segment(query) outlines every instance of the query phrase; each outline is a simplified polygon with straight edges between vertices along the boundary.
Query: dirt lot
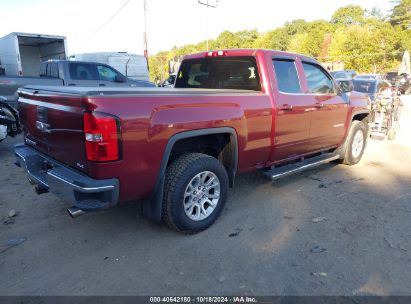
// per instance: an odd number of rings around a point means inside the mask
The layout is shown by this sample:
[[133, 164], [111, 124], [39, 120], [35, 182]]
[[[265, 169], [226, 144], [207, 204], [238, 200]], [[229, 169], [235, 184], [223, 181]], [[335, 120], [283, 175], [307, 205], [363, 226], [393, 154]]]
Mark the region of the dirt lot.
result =
[[[138, 212], [139, 207], [131, 206], [71, 219], [66, 213], [68, 205], [51, 194], [35, 195], [22, 170], [13, 165], [12, 145], [22, 139], [8, 139], [0, 144], [0, 295], [227, 295], [411, 295], [411, 117], [411, 99], [408, 95], [400, 135], [395, 141], [370, 141], [365, 156], [359, 165], [352, 167], [331, 164], [273, 183], [267, 182], [257, 173], [240, 176], [230, 194], [226, 209], [215, 225], [205, 232], [192, 236], [182, 235], [146, 221]], [[12, 208], [18, 213], [10, 221], [7, 217]]]

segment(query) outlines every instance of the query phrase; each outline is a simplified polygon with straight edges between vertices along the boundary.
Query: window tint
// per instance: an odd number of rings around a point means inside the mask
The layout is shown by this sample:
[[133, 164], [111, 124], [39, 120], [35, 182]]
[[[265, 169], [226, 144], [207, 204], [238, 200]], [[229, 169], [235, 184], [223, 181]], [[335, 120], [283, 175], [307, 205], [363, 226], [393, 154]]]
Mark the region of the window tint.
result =
[[260, 82], [257, 65], [254, 57], [214, 57], [210, 58], [192, 59], [184, 60], [182, 64], [176, 79], [175, 88], [199, 88], [222, 89], [229, 89], [250, 90], [261, 91], [261, 87]]
[[42, 63], [40, 67], [40, 75], [41, 77], [46, 76], [47, 76], [47, 63]]
[[46, 73], [47, 77], [50, 77], [51, 73], [51, 63], [48, 63], [47, 65], [47, 69]]
[[290, 60], [279, 60], [275, 59], [273, 62], [275, 70], [277, 82], [278, 84], [278, 88], [280, 92], [289, 93], [301, 93], [301, 89], [297, 72], [294, 61]]
[[51, 65], [50, 72], [50, 74], [48, 76], [52, 77], [57, 78], [59, 77], [58, 66], [58, 64], [56, 63], [52, 63], [48, 65]]
[[375, 90], [375, 82], [371, 81], [367, 81], [355, 80], [353, 81], [354, 87], [354, 91], [365, 93], [373, 93]]
[[69, 63], [69, 70], [71, 79], [76, 80], [99, 80], [98, 74], [97, 72], [96, 65], [92, 64], [82, 63]]
[[333, 82], [325, 73], [321, 68], [313, 64], [303, 63], [304, 70], [307, 80], [310, 93], [321, 94], [326, 94], [335, 93], [334, 90]]
[[112, 69], [106, 66], [99, 65], [97, 68], [99, 74], [100, 80], [106, 81], [110, 81], [114, 82], [116, 77], [118, 73], [116, 72]]

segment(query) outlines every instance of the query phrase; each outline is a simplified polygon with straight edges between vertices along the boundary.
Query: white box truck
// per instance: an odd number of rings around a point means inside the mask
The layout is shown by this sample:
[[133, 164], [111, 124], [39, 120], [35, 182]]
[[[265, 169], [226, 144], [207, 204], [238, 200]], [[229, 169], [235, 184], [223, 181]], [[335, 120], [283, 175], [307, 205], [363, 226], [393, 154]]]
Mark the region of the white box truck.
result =
[[96, 62], [105, 64], [109, 65], [117, 70], [124, 75], [131, 79], [136, 80], [140, 80], [149, 81], [149, 72], [146, 59], [143, 55], [139, 55], [125, 52], [96, 52], [94, 53], [86, 53], [71, 55], [69, 60], [81, 61], [85, 61]]
[[39, 76], [39, 72], [41, 63], [50, 59], [58, 59], [63, 60], [67, 59], [67, 50], [66, 37], [53, 35], [35, 34], [14, 32], [0, 38], [0, 62], [5, 71], [5, 75], [10, 76]]

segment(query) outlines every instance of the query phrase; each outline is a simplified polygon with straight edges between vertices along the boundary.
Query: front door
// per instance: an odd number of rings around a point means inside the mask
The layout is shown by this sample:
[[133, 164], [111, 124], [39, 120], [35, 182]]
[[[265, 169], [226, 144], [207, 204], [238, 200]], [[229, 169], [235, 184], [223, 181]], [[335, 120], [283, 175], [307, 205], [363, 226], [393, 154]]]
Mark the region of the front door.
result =
[[340, 144], [343, 140], [347, 126], [347, 115], [349, 110], [348, 97], [344, 99], [335, 85], [328, 73], [320, 66], [314, 63], [308, 62], [303, 62], [302, 64], [307, 84], [308, 91], [305, 98], [310, 101], [313, 110], [310, 131], [310, 151], [318, 151], [334, 147]]
[[273, 60], [277, 90], [274, 89], [274, 96], [276, 105], [274, 137], [274, 144], [271, 162], [295, 158], [307, 152], [309, 148], [308, 144], [311, 118], [311, 101], [303, 94], [299, 78], [296, 59], [290, 58], [279, 58], [275, 57]]

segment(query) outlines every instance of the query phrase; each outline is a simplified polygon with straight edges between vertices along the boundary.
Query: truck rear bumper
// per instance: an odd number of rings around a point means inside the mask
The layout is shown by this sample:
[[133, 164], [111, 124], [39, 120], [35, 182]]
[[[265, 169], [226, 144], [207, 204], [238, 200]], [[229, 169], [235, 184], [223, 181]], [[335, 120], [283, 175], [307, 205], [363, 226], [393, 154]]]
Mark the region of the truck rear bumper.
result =
[[35, 187], [37, 193], [51, 192], [66, 201], [74, 202], [74, 206], [82, 210], [87, 211], [102, 209], [114, 206], [118, 203], [119, 191], [119, 183], [118, 179], [113, 179], [97, 180], [80, 173], [75, 170], [60, 163], [23, 144], [19, 144], [14, 147], [16, 159], [16, 165], [22, 167], [27, 172], [29, 180]]

